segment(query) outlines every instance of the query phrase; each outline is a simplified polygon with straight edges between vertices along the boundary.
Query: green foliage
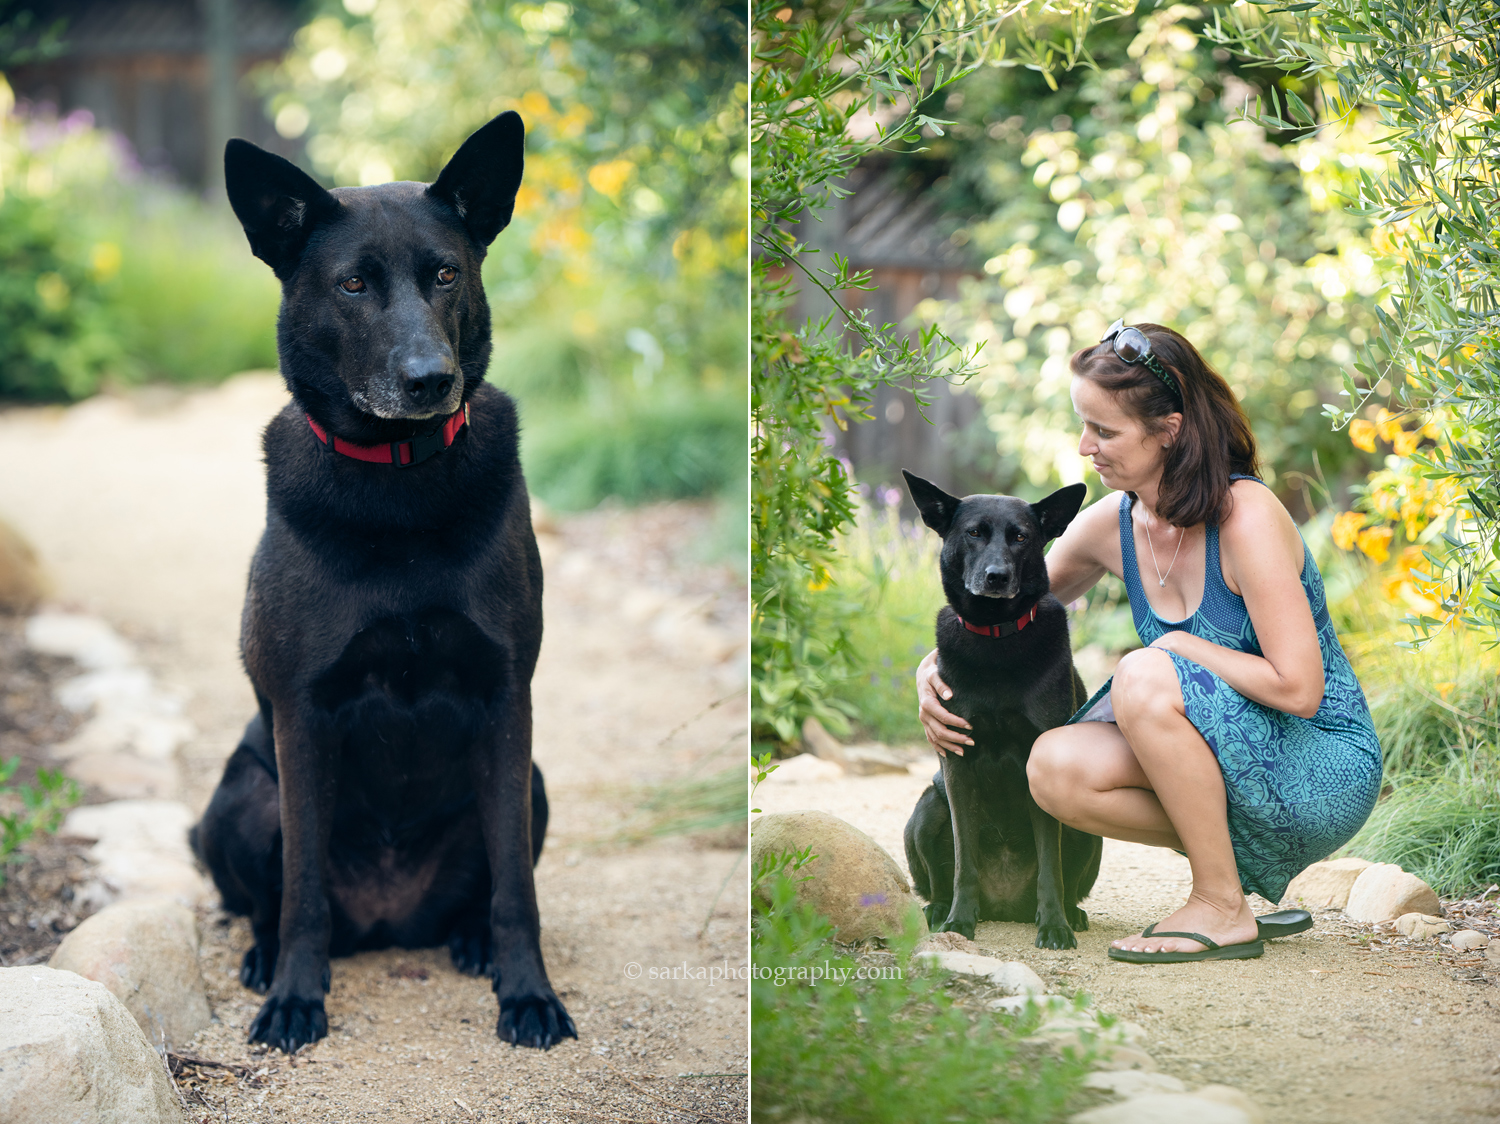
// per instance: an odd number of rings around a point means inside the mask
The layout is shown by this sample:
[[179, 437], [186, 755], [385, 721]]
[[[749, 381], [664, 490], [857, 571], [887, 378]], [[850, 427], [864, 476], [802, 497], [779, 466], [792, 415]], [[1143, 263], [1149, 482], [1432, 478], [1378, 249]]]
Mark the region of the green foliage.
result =
[[851, 674], [833, 690], [832, 697], [856, 715], [861, 731], [878, 740], [895, 744], [919, 742], [923, 738], [916, 716], [914, 677], [917, 664], [933, 645], [936, 613], [945, 602], [938, 571], [939, 537], [920, 523], [901, 522], [898, 507], [892, 506], [880, 512], [861, 510], [858, 521], [841, 537], [832, 572], [834, 584], [859, 602], [848, 623]]
[[242, 233], [226, 210], [134, 173], [116, 143], [82, 112], [61, 120], [15, 116], [8, 86], [0, 81], [0, 397], [29, 400], [79, 400], [109, 382], [124, 384], [152, 378], [183, 382], [212, 381], [251, 367], [274, 367], [277, 287], [273, 277], [250, 256]]
[[[1496, 315], [1500, 265], [1494, 237], [1500, 218], [1494, 171], [1500, 163], [1500, 135], [1495, 128], [1496, 95], [1500, 80], [1493, 29], [1494, 7], [1485, 0], [1399, 0], [1371, 5], [1359, 0], [1328, 0], [1312, 12], [1276, 15], [1248, 6], [1217, 11], [1215, 35], [1224, 45], [1280, 70], [1317, 81], [1325, 116], [1335, 122], [1368, 105], [1379, 114], [1382, 145], [1392, 156], [1385, 170], [1361, 173], [1346, 193], [1350, 211], [1379, 220], [1387, 235], [1384, 248], [1395, 269], [1390, 307], [1343, 392], [1349, 401], [1330, 413], [1342, 425], [1375, 399], [1395, 408], [1422, 411], [1441, 406], [1453, 414], [1446, 442], [1414, 458], [1425, 474], [1455, 481], [1465, 497], [1434, 553], [1433, 575], [1447, 587], [1438, 616], [1416, 613], [1406, 619], [1422, 643], [1455, 618], [1494, 632], [1500, 631], [1500, 452], [1500, 330]], [[1307, 105], [1282, 97], [1255, 108], [1261, 119], [1277, 125], [1287, 118], [1313, 123]]]
[[1463, 897], [1500, 881], [1500, 788], [1493, 779], [1500, 775], [1500, 762], [1489, 762], [1489, 784], [1479, 784], [1468, 778], [1449, 776], [1404, 778], [1392, 794], [1380, 802], [1348, 850], [1371, 861], [1395, 863], [1422, 878], [1444, 898]]
[[37, 832], [49, 833], [56, 830], [65, 812], [79, 801], [81, 793], [76, 782], [63, 776], [60, 771], [38, 770], [35, 784], [9, 785], [19, 765], [19, 757], [0, 763], [0, 886], [5, 882], [5, 866], [16, 860], [18, 850]]
[[523, 434], [523, 460], [541, 498], [563, 511], [592, 508], [608, 495], [628, 504], [722, 493], [743, 479], [744, 435], [743, 400], [727, 396], [711, 397], [699, 394], [686, 399], [631, 403], [618, 412], [571, 412], [529, 424]]
[[1037, 1026], [1036, 1012], [1017, 1018], [965, 1011], [945, 992], [947, 973], [911, 974], [906, 967], [923, 928], [914, 908], [905, 931], [890, 941], [891, 961], [863, 973], [883, 978], [855, 979], [859, 966], [833, 943], [830, 923], [797, 899], [797, 873], [812, 856], [805, 851], [797, 855], [763, 855], [754, 872], [753, 965], [751, 1016], [756, 1118], [765, 1120], [806, 1119], [906, 1122], [916, 1120], [1002, 1120], [1016, 1124], [1054, 1120], [1081, 1085], [1090, 1057], [1057, 1058], [1020, 1040]]
[[983, 343], [984, 369], [968, 384], [981, 400], [995, 450], [985, 467], [998, 490], [1028, 493], [1084, 478], [1069, 394], [1071, 352], [1095, 343], [1115, 318], [1166, 324], [1185, 334], [1234, 388], [1254, 426], [1270, 483], [1289, 474], [1339, 473], [1346, 465], [1360, 475], [1373, 464], [1327, 426], [1315, 406], [1334, 399], [1341, 371], [1376, 328], [1375, 305], [1383, 284], [1365, 223], [1329, 205], [1331, 192], [1384, 163], [1363, 148], [1368, 129], [1334, 140], [1270, 135], [1256, 125], [1229, 122], [1225, 103], [1250, 88], [1203, 46], [1192, 26], [1197, 10], [1178, 5], [1101, 30], [1089, 43], [1098, 68], [1076, 72], [1053, 97], [1023, 72], [985, 71], [965, 84], [951, 139], [935, 146], [948, 167], [949, 193], [980, 214], [953, 235], [986, 260], [987, 281], [969, 286], [963, 301], [945, 307], [935, 300], [918, 309], [970, 344]]
[[1480, 635], [1459, 628], [1417, 651], [1395, 647], [1391, 641], [1404, 630], [1393, 618], [1381, 588], [1385, 571], [1345, 562], [1365, 575], [1363, 581], [1330, 607], [1340, 622], [1342, 637], [1366, 695], [1383, 752], [1386, 779], [1393, 790], [1378, 803], [1368, 822], [1347, 848], [1349, 852], [1374, 861], [1394, 862], [1419, 875], [1446, 897], [1456, 897], [1500, 880], [1500, 711], [1500, 653], [1485, 648]]
[[[772, 0], [756, 0], [751, 13], [757, 41], [752, 63], [751, 140], [755, 153], [751, 197], [754, 248], [751, 321], [752, 671], [755, 687], [753, 735], [760, 742], [791, 742], [805, 717], [816, 716], [840, 731], [847, 728], [843, 710], [828, 694], [848, 677], [850, 599], [829, 586], [836, 536], [854, 521], [853, 482], [828, 447], [823, 427], [867, 419], [874, 391], [882, 384], [906, 386], [925, 404], [924, 383], [939, 374], [959, 382], [972, 370], [973, 350], [964, 350], [936, 327], [923, 329], [914, 340], [891, 325], [877, 325], [840, 295], [873, 287], [840, 257], [819, 265], [797, 229], [843, 193], [837, 182], [862, 158], [885, 149], [919, 145], [945, 125], [922, 108], [989, 58], [999, 63], [1003, 28], [1012, 26], [1026, 63], [1045, 71], [1077, 61], [1088, 6], [1053, 5], [1052, 12], [1080, 13], [1071, 25], [1032, 29], [1026, 4], [995, 8], [959, 2], [922, 6], [904, 0], [845, 5], [842, 9], [789, 9]], [[801, 284], [813, 285], [833, 301], [836, 312], [822, 323], [791, 325], [788, 311]]]

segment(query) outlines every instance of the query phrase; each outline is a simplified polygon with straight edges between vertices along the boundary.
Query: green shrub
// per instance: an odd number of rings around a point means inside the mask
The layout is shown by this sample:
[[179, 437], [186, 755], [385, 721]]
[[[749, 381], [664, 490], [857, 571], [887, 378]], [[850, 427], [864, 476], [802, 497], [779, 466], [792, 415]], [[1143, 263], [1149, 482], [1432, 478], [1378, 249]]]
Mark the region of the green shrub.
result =
[[[809, 856], [764, 856], [757, 866], [752, 942], [752, 1069], [755, 1085], [754, 1109], [757, 1120], [852, 1120], [898, 1124], [927, 1120], [991, 1120], [1019, 1124], [1054, 1120], [1081, 1085], [1090, 1057], [1054, 1057], [1020, 1040], [1037, 1026], [1037, 1014], [1014, 1017], [972, 1012], [957, 1005], [945, 989], [948, 973], [910, 974], [904, 969], [923, 928], [914, 908], [903, 934], [891, 940], [892, 960], [879, 966], [892, 978], [855, 980], [856, 963], [832, 942], [830, 922], [796, 900], [796, 870]], [[828, 977], [848, 973], [843, 984]]]
[[1419, 876], [1445, 898], [1461, 898], [1500, 881], [1500, 764], [1491, 748], [1488, 761], [1435, 777], [1411, 776], [1399, 778], [1393, 792], [1378, 804], [1360, 834], [1350, 843], [1349, 852], [1371, 861], [1395, 863]]
[[650, 500], [710, 495], [725, 490], [742, 477], [747, 445], [743, 402], [727, 396], [663, 393], [659, 398], [633, 401], [612, 411], [603, 409], [550, 410], [523, 428], [523, 459], [530, 485], [544, 501], [562, 510], [584, 510], [611, 496], [633, 505]]
[[211, 205], [162, 185], [140, 184], [122, 200], [117, 212], [103, 217], [120, 248], [120, 274], [110, 293], [123, 347], [137, 366], [135, 377], [186, 383], [216, 382], [241, 370], [278, 367], [275, 328], [281, 290], [269, 268], [251, 255], [248, 242], [226, 204]]
[[64, 813], [79, 801], [81, 794], [76, 782], [66, 778], [58, 771], [38, 770], [36, 784], [8, 785], [19, 765], [19, 757], [13, 757], [0, 765], [0, 886], [5, 882], [5, 867], [16, 858], [19, 848], [37, 832], [49, 833], [55, 831]]

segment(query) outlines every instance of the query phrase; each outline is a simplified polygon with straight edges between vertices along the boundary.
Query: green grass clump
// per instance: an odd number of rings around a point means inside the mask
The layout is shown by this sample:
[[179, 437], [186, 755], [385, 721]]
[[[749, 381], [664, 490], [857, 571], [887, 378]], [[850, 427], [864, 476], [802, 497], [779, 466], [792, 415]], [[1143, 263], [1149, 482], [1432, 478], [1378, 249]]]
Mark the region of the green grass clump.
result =
[[1371, 861], [1396, 863], [1424, 880], [1444, 898], [1458, 898], [1500, 881], [1500, 767], [1490, 760], [1485, 781], [1466, 768], [1461, 775], [1407, 778], [1379, 803], [1359, 835], [1352, 842], [1349, 851]]
[[643, 399], [612, 410], [573, 406], [568, 409], [539, 410], [534, 418], [526, 418], [523, 430], [523, 461], [530, 486], [549, 504], [561, 510], [585, 510], [612, 496], [628, 504], [725, 493], [742, 482], [748, 447], [744, 403], [737, 396], [683, 393]]
[[1331, 608], [1347, 627], [1340, 634], [1366, 695], [1382, 750], [1385, 776], [1390, 789], [1346, 851], [1368, 860], [1395, 863], [1419, 876], [1445, 898], [1460, 897], [1500, 880], [1500, 651], [1485, 646], [1485, 637], [1466, 630], [1446, 632], [1420, 652], [1395, 647], [1408, 633], [1393, 619], [1400, 610], [1380, 593], [1377, 575], [1373, 574]]
[[890, 978], [855, 980], [856, 963], [831, 942], [832, 926], [809, 906], [797, 904], [795, 870], [808, 856], [764, 856], [758, 865], [752, 941], [752, 1068], [756, 1120], [815, 1120], [905, 1124], [915, 1121], [986, 1120], [1023, 1124], [1054, 1120], [1081, 1086], [1090, 1057], [1056, 1057], [1020, 1040], [1037, 1026], [1038, 1015], [1012, 1017], [964, 1010], [945, 991], [946, 973], [916, 974], [905, 968], [921, 930], [915, 909], [903, 935], [892, 939], [893, 963], [881, 971]]

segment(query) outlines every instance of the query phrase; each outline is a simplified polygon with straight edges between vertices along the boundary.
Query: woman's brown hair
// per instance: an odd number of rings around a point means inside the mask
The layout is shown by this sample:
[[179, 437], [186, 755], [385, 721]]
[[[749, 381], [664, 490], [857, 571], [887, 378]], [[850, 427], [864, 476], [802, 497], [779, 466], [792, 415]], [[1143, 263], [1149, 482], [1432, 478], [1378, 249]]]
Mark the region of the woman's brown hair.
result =
[[1149, 338], [1152, 353], [1181, 387], [1181, 398], [1143, 363], [1127, 364], [1116, 355], [1110, 342], [1078, 350], [1069, 362], [1072, 372], [1115, 394], [1126, 412], [1143, 424], [1149, 434], [1163, 431], [1165, 416], [1179, 411], [1184, 415], [1177, 436], [1166, 450], [1156, 508], [1158, 516], [1178, 527], [1221, 521], [1229, 513], [1231, 475], [1259, 476], [1257, 448], [1249, 422], [1228, 384], [1181, 334], [1159, 324], [1134, 325]]

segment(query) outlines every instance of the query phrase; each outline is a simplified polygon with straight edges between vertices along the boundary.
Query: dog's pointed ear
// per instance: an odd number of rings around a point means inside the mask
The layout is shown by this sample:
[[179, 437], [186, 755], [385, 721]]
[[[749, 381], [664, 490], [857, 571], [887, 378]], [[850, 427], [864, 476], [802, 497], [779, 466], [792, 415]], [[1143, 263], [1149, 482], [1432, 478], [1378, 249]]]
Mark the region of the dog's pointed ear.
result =
[[524, 127], [521, 117], [511, 110], [497, 116], [470, 136], [461, 146], [427, 191], [428, 195], [449, 205], [456, 211], [475, 243], [483, 249], [511, 222], [516, 195], [522, 179], [524, 160]]
[[941, 536], [947, 535], [961, 500], [945, 492], [930, 482], [903, 469], [903, 474], [910, 493], [919, 510], [924, 523]]
[[1061, 535], [1077, 514], [1087, 493], [1086, 485], [1080, 483], [1064, 487], [1032, 505], [1032, 511], [1043, 531], [1044, 540], [1049, 541]]
[[247, 141], [237, 138], [227, 141], [224, 155], [226, 188], [230, 203], [246, 234], [253, 253], [271, 267], [279, 279], [285, 281], [295, 269], [310, 234], [317, 225], [336, 219], [342, 208], [336, 199], [294, 164]]

